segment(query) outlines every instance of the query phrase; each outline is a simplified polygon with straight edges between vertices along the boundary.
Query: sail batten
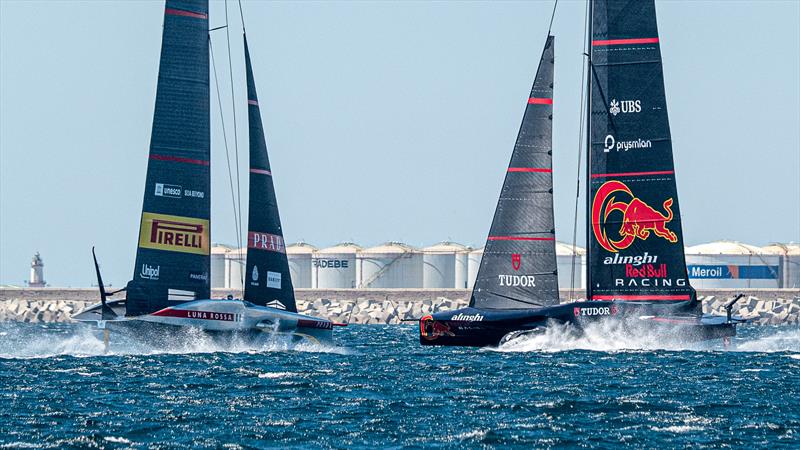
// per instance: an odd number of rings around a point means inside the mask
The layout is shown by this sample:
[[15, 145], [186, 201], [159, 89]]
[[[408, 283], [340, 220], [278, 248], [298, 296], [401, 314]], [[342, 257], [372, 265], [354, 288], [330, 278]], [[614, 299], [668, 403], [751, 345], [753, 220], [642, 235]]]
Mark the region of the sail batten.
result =
[[470, 301], [470, 307], [493, 309], [525, 309], [558, 303], [558, 292], [555, 250], [552, 185], [552, 124], [553, 88], [554, 37], [548, 36], [527, 102], [526, 108], [499, 198]]
[[590, 147], [588, 179], [589, 191], [587, 202], [589, 235], [588, 264], [590, 282], [587, 295], [590, 300], [660, 301], [677, 302], [695, 301], [695, 292], [688, 282], [666, 99], [654, 0], [592, 0], [591, 39]]
[[165, 4], [161, 54], [146, 180], [134, 276], [127, 286], [126, 315], [133, 316], [147, 314], [182, 302], [210, 298], [210, 144], [208, 22], [208, 0], [167, 0]]
[[258, 305], [269, 306], [296, 312], [296, 306], [292, 282], [290, 274], [274, 185], [272, 170], [270, 165], [252, 68], [250, 54], [245, 35], [244, 42], [247, 85], [250, 160], [249, 179], [248, 245], [244, 295], [245, 300]]

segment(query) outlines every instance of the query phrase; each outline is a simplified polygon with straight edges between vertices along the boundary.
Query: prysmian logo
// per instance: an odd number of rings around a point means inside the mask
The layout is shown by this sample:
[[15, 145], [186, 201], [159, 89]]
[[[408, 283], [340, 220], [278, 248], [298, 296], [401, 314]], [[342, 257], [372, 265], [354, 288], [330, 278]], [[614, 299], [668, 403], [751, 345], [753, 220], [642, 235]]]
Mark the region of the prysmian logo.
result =
[[612, 306], [608, 307], [583, 307], [585, 308], [577, 307], [574, 308], [574, 314], [576, 317], [581, 316], [603, 316], [616, 315], [617, 311], [616, 306]]
[[626, 152], [631, 149], [647, 149], [652, 148], [652, 142], [649, 140], [644, 140], [640, 139], [627, 141], [621, 141], [617, 142], [614, 136], [609, 134], [606, 137], [604, 141], [604, 152], [608, 153], [612, 150], [618, 151], [624, 151]]
[[531, 275], [503, 275], [498, 275], [500, 286], [517, 287], [519, 286], [524, 287], [535, 287], [535, 276]]
[[155, 183], [155, 196], [177, 198], [181, 198], [182, 194], [182, 190], [181, 186], [177, 185], [166, 184], [160, 183]]
[[641, 100], [627, 100], [617, 101], [616, 99], [612, 99], [609, 106], [609, 112], [612, 116], [616, 116], [620, 113], [637, 113], [641, 111]]
[[460, 313], [451, 317], [449, 320], [454, 321], [482, 321], [485, 317], [480, 314], [475, 314], [469, 315], [461, 313]]
[[159, 279], [160, 266], [151, 266], [147, 264], [142, 264], [140, 275], [141, 278], [150, 280], [154, 281]]
[[643, 264], [654, 264], [658, 261], [658, 256], [649, 255], [647, 251], [643, 255], [627, 256], [620, 256], [619, 253], [615, 253], [613, 257], [609, 256], [605, 257], [603, 261], [603, 265], [618, 265], [623, 264], [635, 266], [639, 266]]

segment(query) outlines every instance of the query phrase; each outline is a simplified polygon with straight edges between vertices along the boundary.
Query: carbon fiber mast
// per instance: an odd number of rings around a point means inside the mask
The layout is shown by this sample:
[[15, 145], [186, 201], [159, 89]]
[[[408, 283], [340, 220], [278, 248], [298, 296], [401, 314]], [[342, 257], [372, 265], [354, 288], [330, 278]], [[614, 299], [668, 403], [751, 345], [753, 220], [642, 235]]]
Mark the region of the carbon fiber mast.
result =
[[524, 309], [559, 303], [555, 246], [555, 230], [553, 212], [552, 145], [554, 49], [554, 37], [549, 34], [545, 44], [497, 205], [470, 301], [470, 307], [492, 309]]
[[208, 12], [208, 0], [167, 0], [165, 7], [161, 56], [147, 172], [134, 276], [127, 286], [126, 316], [135, 316], [148, 314], [166, 307], [197, 299], [210, 298], [210, 166]]
[[588, 298], [592, 300], [613, 300], [667, 303], [684, 302], [691, 306], [697, 306], [695, 290], [689, 285], [684, 253], [680, 211], [678, 199], [654, 0], [593, 0], [591, 5], [589, 69], [590, 83], [587, 186]]
[[290, 274], [277, 203], [270, 165], [251, 63], [250, 54], [245, 34], [244, 44], [247, 78], [250, 159], [249, 180], [249, 188], [248, 245], [244, 295], [244, 299], [254, 304], [273, 307], [293, 312], [297, 312], [292, 281]]

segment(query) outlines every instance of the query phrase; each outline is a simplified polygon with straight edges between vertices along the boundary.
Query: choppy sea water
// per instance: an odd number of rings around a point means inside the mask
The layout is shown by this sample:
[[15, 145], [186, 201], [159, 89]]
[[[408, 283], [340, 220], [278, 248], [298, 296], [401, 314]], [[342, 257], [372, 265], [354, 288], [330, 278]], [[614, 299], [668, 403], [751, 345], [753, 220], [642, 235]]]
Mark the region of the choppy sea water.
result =
[[133, 448], [154, 447], [272, 448], [477, 447], [739, 447], [800, 448], [800, 328], [740, 327], [740, 334], [727, 350], [717, 345], [663, 349], [655, 342], [618, 339], [600, 330], [579, 339], [554, 333], [514, 343], [508, 348], [493, 350], [420, 347], [415, 326], [352, 326], [336, 331], [337, 347], [326, 347], [273, 340], [221, 348], [199, 333], [189, 333], [174, 345], [156, 348], [112, 338], [111, 351], [105, 356], [99, 334], [83, 326], [1, 323], [0, 334], [0, 448], [70, 447]]

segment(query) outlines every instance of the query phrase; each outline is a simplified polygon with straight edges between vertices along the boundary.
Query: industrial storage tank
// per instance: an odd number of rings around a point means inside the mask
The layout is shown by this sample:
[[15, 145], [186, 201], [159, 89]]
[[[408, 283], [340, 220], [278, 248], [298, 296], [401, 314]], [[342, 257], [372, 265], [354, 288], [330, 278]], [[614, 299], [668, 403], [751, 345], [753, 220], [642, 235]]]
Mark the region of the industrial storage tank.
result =
[[[556, 255], [558, 275], [558, 284], [560, 289], [585, 289], [586, 275], [586, 252], [584, 248], [577, 246], [574, 247], [570, 244], [556, 241]], [[574, 287], [572, 283], [573, 267], [573, 259], [575, 264], [574, 275]]]
[[288, 262], [290, 275], [294, 288], [312, 288], [312, 255], [317, 249], [313, 246], [306, 243], [300, 242], [286, 246], [286, 251]]
[[325, 248], [317, 251], [312, 255], [312, 287], [322, 289], [347, 288], [355, 288], [357, 284], [356, 253], [361, 250], [361, 247], [353, 243], [345, 242], [332, 247]]
[[226, 273], [226, 255], [232, 250], [229, 246], [218, 244], [213, 244], [210, 252], [211, 264], [210, 268], [211, 274], [211, 289], [220, 289], [226, 287], [225, 281]]
[[759, 247], [732, 241], [718, 241], [710, 243], [698, 245], [686, 248], [686, 257], [688, 273], [692, 286], [699, 289], [729, 288], [733, 289], [746, 288], [778, 288], [781, 282], [779, 274], [781, 255], [769, 254]]
[[423, 280], [422, 287], [427, 289], [434, 288], [448, 288], [463, 287], [466, 279], [465, 273], [461, 277], [461, 285], [456, 283], [457, 258], [461, 257], [462, 263], [457, 267], [461, 270], [466, 270], [466, 255], [464, 252], [467, 248], [460, 244], [445, 241], [422, 249], [423, 257]]
[[226, 254], [225, 261], [225, 288], [233, 290], [243, 290], [243, 276], [246, 266], [246, 260], [247, 248], [245, 247], [241, 249], [232, 249]]
[[469, 254], [472, 249], [466, 246], [463, 250], [455, 254], [455, 288], [461, 289], [465, 289], [469, 286], [468, 269]]
[[467, 279], [467, 288], [472, 289], [474, 285], [480, 265], [484, 251], [484, 247], [479, 248], [471, 250], [468, 254], [468, 259], [467, 264], [468, 268]]
[[399, 242], [388, 242], [388, 243], [362, 250], [356, 255], [357, 261], [358, 288], [421, 288], [423, 280], [423, 268], [422, 253], [410, 246]]
[[800, 244], [794, 243], [774, 243], [762, 248], [767, 253], [781, 256], [780, 263], [780, 288], [800, 288]]

